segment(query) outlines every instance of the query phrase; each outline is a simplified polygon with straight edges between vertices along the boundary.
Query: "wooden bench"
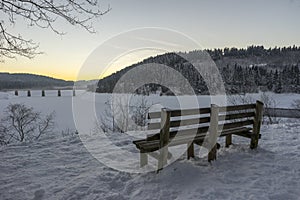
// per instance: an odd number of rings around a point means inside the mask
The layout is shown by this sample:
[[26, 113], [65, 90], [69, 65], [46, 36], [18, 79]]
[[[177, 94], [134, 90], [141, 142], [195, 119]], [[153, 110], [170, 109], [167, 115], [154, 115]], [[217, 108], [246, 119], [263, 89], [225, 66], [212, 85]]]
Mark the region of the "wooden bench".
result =
[[236, 135], [252, 139], [251, 140], [250, 145], [251, 150], [257, 148], [260, 135], [260, 128], [262, 119], [263, 107], [263, 103], [257, 100], [256, 104], [249, 104], [233, 106], [221, 107], [216, 105], [206, 108], [179, 110], [172, 110], [164, 108], [159, 112], [152, 112], [148, 113], [148, 130], [154, 131], [156, 133], [148, 134], [146, 139], [137, 140], [133, 142], [140, 151], [140, 166], [142, 167], [148, 164], [148, 154], [158, 160], [158, 170], [162, 169], [167, 163], [168, 158], [172, 156], [168, 151], [168, 147], [185, 144], [187, 144], [187, 158], [194, 157], [194, 144], [200, 145], [210, 150], [208, 154], [208, 161], [216, 160], [217, 142], [218, 137], [226, 137], [225, 146], [228, 147], [232, 142], [232, 135]]

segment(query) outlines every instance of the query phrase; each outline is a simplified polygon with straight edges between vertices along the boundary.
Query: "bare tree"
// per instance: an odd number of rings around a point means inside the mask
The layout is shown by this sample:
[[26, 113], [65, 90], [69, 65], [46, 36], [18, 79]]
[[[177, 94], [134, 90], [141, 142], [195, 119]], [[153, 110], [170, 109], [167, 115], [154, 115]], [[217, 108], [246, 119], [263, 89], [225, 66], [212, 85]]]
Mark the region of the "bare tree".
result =
[[234, 105], [249, 104], [253, 103], [254, 101], [255, 103], [255, 100], [251, 95], [247, 94], [238, 94], [236, 95], [232, 95], [228, 97], [228, 100], [229, 104]]
[[129, 101], [129, 95], [124, 94], [118, 98], [115, 98], [107, 101], [106, 103], [109, 107], [105, 109], [104, 113], [100, 117], [100, 122], [95, 125], [95, 132], [125, 132], [129, 131], [142, 129], [146, 128], [147, 122], [147, 115], [152, 104], [148, 102], [145, 96], [141, 95], [134, 95], [134, 99], [131, 99], [131, 104]]
[[278, 123], [279, 121], [277, 116], [276, 115], [275, 109], [278, 107], [278, 103], [272, 95], [264, 92], [260, 95], [260, 99], [264, 104], [264, 116], [268, 119], [268, 123], [271, 124]]
[[137, 105], [132, 108], [132, 118], [135, 123], [136, 124], [141, 127], [145, 127], [146, 126], [148, 121], [147, 120], [147, 115], [149, 111], [150, 107], [154, 104], [150, 104], [144, 95], [142, 95], [138, 100]]
[[0, 145], [4, 145], [8, 143], [7, 140], [6, 135], [4, 133], [8, 132], [7, 131], [6, 127], [4, 126], [0, 123]]
[[32, 107], [28, 107], [23, 104], [9, 104], [4, 113], [4, 118], [1, 119], [0, 128], [0, 139], [2, 142], [2, 144], [8, 143], [13, 140], [22, 142], [26, 140], [35, 140], [40, 138], [44, 134], [48, 133], [53, 130], [54, 124], [54, 113], [49, 114], [44, 119], [39, 112], [34, 111]]
[[[123, 132], [121, 128], [120, 128], [116, 122], [116, 115], [114, 109], [110, 108], [106, 108], [104, 112], [100, 117], [100, 122], [95, 122], [95, 125], [94, 132], [98, 133], [103, 132], [105, 133], [110, 132]], [[106, 104], [110, 104], [108, 101]]]
[[92, 20], [106, 14], [110, 9], [109, 5], [104, 11], [101, 11], [98, 0], [0, 0], [0, 10], [5, 18], [5, 20], [0, 20], [0, 58], [3, 59], [3, 57], [10, 58], [16, 58], [17, 55], [29, 58], [31, 58], [42, 52], [37, 52], [38, 45], [30, 39], [24, 39], [20, 34], [18, 35], [13, 34], [8, 31], [7, 27], [14, 25], [18, 19], [22, 19], [30, 26], [36, 26], [42, 28], [48, 28], [58, 34], [66, 34], [55, 27], [55, 22], [59, 19], [64, 20], [70, 24], [79, 26], [91, 33], [95, 32], [92, 24]]

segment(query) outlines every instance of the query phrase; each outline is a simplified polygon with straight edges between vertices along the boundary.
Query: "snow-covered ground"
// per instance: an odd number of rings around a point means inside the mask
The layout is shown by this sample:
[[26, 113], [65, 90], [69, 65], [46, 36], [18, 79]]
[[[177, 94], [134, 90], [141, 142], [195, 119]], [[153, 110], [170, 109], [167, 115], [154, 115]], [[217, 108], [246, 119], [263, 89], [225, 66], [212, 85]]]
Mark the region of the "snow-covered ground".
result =
[[[72, 130], [76, 128], [73, 120], [72, 107], [72, 95], [67, 90], [63, 97], [56, 97], [56, 91], [46, 91], [46, 97], [39, 97], [40, 91], [36, 91], [36, 95], [27, 98], [25, 94], [17, 97], [10, 93], [0, 93], [0, 115], [9, 103], [23, 103], [30, 106], [43, 113], [56, 112], [56, 129], [53, 133], [42, 138], [38, 141], [12, 144], [0, 147], [0, 199], [109, 199], [241, 199], [300, 199], [300, 119], [282, 119], [279, 124], [271, 125], [263, 125], [261, 130], [262, 138], [259, 143], [259, 148], [255, 150], [249, 150], [249, 140], [242, 138], [234, 137], [233, 144], [229, 149], [224, 148], [224, 141], [220, 140], [222, 146], [218, 153], [218, 159], [211, 164], [207, 163], [205, 157], [187, 160], [184, 155], [178, 160], [167, 167], [159, 173], [152, 172], [141, 174], [123, 172], [112, 169], [93, 157], [77, 135], [62, 136], [61, 131], [68, 129]], [[300, 99], [300, 95], [290, 94], [273, 94], [281, 107], [290, 107], [291, 102], [295, 99]], [[115, 143], [126, 149], [135, 149], [130, 138], [120, 134], [112, 134]], [[150, 97], [151, 102], [176, 107], [176, 99], [172, 97]], [[97, 94], [97, 112], [103, 112], [108, 95], [102, 94]], [[210, 104], [208, 97], [198, 97], [204, 98], [202, 107]], [[121, 158], [123, 163], [127, 158], [115, 157], [116, 161]], [[82, 91], [74, 98], [80, 98], [80, 94], [86, 94]], [[128, 165], [132, 164], [128, 159]]]

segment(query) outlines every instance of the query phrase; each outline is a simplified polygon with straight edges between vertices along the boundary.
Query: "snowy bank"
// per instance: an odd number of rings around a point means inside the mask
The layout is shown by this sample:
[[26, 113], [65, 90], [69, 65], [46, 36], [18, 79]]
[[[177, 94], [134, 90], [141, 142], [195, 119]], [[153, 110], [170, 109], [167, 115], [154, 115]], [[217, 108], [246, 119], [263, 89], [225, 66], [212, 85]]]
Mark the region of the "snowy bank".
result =
[[[207, 163], [206, 158], [196, 158], [188, 161], [183, 157], [157, 174], [153, 172], [145, 174], [131, 174], [111, 169], [92, 157], [82, 144], [78, 137], [50, 137], [38, 142], [18, 144], [1, 147], [0, 152], [0, 199], [144, 199], [268, 199], [299, 199], [300, 177], [300, 124], [298, 120], [281, 124], [262, 127], [262, 137], [257, 150], [250, 150], [248, 146], [249, 141], [237, 137], [232, 141], [236, 144], [228, 149], [222, 147], [218, 153], [218, 159], [211, 164]], [[125, 142], [123, 144], [132, 145]]]

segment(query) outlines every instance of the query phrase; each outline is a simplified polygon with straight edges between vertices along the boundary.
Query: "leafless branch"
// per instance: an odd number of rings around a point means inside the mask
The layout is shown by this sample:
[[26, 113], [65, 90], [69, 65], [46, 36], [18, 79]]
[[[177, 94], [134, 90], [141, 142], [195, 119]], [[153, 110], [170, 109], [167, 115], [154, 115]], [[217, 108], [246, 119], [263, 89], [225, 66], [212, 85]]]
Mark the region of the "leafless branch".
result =
[[29, 58], [32, 58], [41, 53], [36, 51], [39, 45], [30, 40], [23, 39], [20, 35], [14, 35], [8, 32], [6, 27], [15, 24], [18, 18], [23, 18], [28, 25], [43, 28], [48, 28], [58, 34], [65, 34], [64, 32], [55, 28], [55, 22], [59, 19], [65, 20], [67, 22], [72, 25], [79, 26], [91, 33], [95, 32], [92, 22], [92, 19], [98, 18], [111, 10], [109, 6], [103, 11], [101, 11], [98, 0], [12, 0], [0, 0], [0, 11], [8, 18], [7, 22], [0, 21], [0, 59], [4, 57], [9, 58], [16, 58], [17, 55]]
[[46, 118], [41, 120], [38, 126], [38, 133], [35, 139], [39, 139], [41, 135], [48, 133], [53, 130], [54, 126], [54, 119], [53, 121], [55, 114], [53, 111], [52, 113], [46, 116]]

